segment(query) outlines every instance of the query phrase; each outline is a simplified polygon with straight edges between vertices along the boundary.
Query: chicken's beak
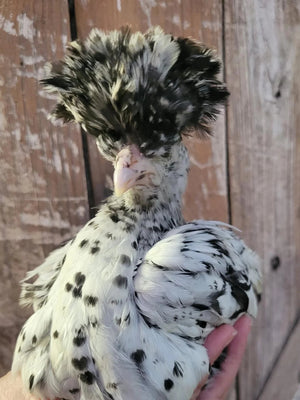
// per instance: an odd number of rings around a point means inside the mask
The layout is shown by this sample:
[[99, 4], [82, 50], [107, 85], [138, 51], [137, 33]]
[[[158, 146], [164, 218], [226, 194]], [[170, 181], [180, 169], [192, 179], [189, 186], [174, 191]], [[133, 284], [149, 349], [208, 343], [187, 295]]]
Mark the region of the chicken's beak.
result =
[[155, 173], [154, 167], [150, 161], [142, 154], [140, 152], [137, 146], [133, 145], [129, 145], [121, 150], [118, 154], [116, 158], [116, 162], [114, 174], [114, 187], [115, 193], [118, 197], [131, 188], [135, 186], [140, 185], [144, 186], [150, 183], [152, 177]]

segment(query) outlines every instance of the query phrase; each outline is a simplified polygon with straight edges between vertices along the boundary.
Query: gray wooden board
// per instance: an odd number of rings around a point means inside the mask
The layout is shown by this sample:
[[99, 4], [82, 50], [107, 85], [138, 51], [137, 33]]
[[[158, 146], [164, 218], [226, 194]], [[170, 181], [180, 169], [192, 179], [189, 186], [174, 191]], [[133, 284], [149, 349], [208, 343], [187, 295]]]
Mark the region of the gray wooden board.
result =
[[269, 380], [267, 381], [263, 391], [258, 400], [295, 400], [300, 399], [299, 381], [300, 375], [300, 359], [299, 355], [300, 347], [300, 322], [294, 327], [294, 328], [292, 333], [273, 370]]
[[[299, 25], [300, 3], [295, 1], [287, 2], [283, 0], [227, 1], [225, 3], [225, 42], [226, 76], [231, 96], [228, 112], [228, 137], [230, 176], [232, 223], [244, 231], [244, 236], [249, 245], [261, 255], [264, 272], [264, 291], [258, 319], [254, 324], [247, 353], [240, 375], [240, 400], [256, 399], [289, 332], [299, 309], [299, 206], [300, 202], [299, 189], [300, 168], [299, 159], [299, 98], [299, 82], [300, 44]], [[288, 381], [282, 381], [282, 385], [288, 386]]]

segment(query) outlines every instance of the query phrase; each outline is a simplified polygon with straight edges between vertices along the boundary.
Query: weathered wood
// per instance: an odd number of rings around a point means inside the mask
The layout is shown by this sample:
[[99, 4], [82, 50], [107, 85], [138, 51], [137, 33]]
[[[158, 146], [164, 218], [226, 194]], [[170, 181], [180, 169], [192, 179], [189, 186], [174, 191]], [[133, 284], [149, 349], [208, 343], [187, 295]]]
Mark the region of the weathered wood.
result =
[[20, 290], [19, 281], [24, 278], [26, 271], [40, 264], [52, 248], [62, 241], [74, 235], [87, 218], [87, 208], [86, 188], [80, 134], [74, 127], [63, 128], [54, 126], [46, 118], [54, 103], [50, 96], [44, 93], [37, 80], [42, 75], [42, 68], [46, 61], [61, 58], [69, 35], [68, 0], [54, 0], [50, 1], [34, 0], [15, 1], [3, 0], [0, 6], [0, 83], [1, 87], [0, 118], [1, 151], [0, 158], [0, 214], [1, 218], [0, 235], [0, 330], [0, 376], [9, 369], [15, 340], [21, 324], [30, 313], [19, 309], [18, 300]]
[[292, 399], [293, 400], [300, 400], [300, 384], [298, 384], [298, 387], [296, 392]]
[[[85, 38], [94, 26], [106, 30], [118, 29], [123, 25], [130, 24], [134, 30], [146, 31], [150, 26], [161, 25], [165, 31], [178, 35], [190, 36], [205, 43], [211, 47], [217, 48], [219, 54], [222, 58], [222, 5], [220, 1], [216, 0], [208, 2], [204, 0], [199, 1], [189, 0], [183, 2], [170, 0], [162, 2], [155, 2], [144, 0], [104, 0], [100, 2], [88, 0], [75, 0], [75, 9], [78, 37]], [[191, 170], [186, 194], [184, 199], [186, 219], [201, 218], [228, 220], [226, 176], [225, 125], [224, 117], [220, 116], [218, 123], [214, 126], [215, 136], [211, 141], [205, 141], [195, 138], [191, 138], [187, 141], [191, 154]], [[98, 203], [103, 197], [103, 188], [111, 171], [97, 153], [93, 139], [89, 139], [89, 147], [95, 202]]]
[[259, 400], [271, 400], [294, 399], [296, 396], [297, 390], [299, 386], [300, 368], [300, 359], [299, 355], [300, 343], [300, 320], [295, 327], [279, 359], [275, 365], [270, 378], [267, 382], [261, 395], [259, 396]]
[[[243, 230], [245, 239], [262, 257], [265, 277], [263, 300], [260, 306], [258, 321], [255, 322], [246, 359], [243, 365], [240, 380], [240, 400], [256, 399], [289, 332], [299, 309], [299, 239], [300, 199], [299, 190], [300, 172], [299, 115], [298, 111], [300, 83], [298, 78], [300, 58], [300, 37], [299, 33], [300, 11], [300, 2], [278, 0], [232, 1], [226, 0], [225, 5], [225, 43], [226, 75], [231, 97], [228, 112], [228, 135], [232, 220], [233, 224]], [[281, 381], [283, 394], [288, 392], [289, 379]], [[285, 395], [281, 399], [287, 399]]]

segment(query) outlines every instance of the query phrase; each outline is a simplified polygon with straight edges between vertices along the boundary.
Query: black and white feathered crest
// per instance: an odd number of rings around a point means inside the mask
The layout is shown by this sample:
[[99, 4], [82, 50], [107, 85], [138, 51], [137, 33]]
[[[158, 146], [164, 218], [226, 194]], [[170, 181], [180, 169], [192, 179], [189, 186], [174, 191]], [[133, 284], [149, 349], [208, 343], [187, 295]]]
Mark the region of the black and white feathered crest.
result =
[[94, 28], [85, 42], [75, 41], [70, 43], [65, 60], [47, 66], [46, 75], [42, 82], [46, 89], [59, 95], [59, 102], [51, 114], [56, 118], [62, 118], [65, 122], [76, 120], [89, 133], [97, 137], [101, 149], [113, 157], [123, 144], [136, 143], [145, 154], [163, 149], [167, 151], [170, 146], [181, 139], [181, 135], [191, 130], [209, 132], [208, 122], [216, 117], [219, 104], [224, 103], [228, 94], [225, 85], [216, 79], [221, 65], [214, 52], [201, 44], [186, 38], [177, 38], [165, 33], [158, 27], [151, 29], [144, 34], [140, 32], [132, 33], [129, 27], [107, 33]]

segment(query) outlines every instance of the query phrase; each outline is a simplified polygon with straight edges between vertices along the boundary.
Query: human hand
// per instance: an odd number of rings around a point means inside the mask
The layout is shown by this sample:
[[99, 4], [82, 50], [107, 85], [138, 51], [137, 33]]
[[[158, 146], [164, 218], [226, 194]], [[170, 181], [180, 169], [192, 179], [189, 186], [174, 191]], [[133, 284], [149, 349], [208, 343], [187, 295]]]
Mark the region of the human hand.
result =
[[208, 377], [206, 376], [199, 384], [195, 390], [191, 400], [226, 400], [240, 366], [247, 342], [248, 337], [251, 327], [251, 317], [244, 315], [235, 323], [233, 327], [229, 325], [223, 325], [215, 329], [207, 338], [205, 344], [208, 353], [209, 359], [211, 365], [215, 362], [227, 345], [228, 347], [227, 355], [225, 360], [222, 364], [220, 373], [213, 377], [207, 386], [201, 391], [205, 385]]
[[1, 377], [0, 382], [0, 400], [38, 400], [34, 397], [24, 389], [23, 384], [21, 378], [21, 376], [15, 376], [10, 372], [5, 375], [6, 376]]

